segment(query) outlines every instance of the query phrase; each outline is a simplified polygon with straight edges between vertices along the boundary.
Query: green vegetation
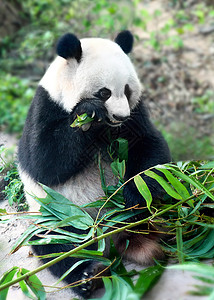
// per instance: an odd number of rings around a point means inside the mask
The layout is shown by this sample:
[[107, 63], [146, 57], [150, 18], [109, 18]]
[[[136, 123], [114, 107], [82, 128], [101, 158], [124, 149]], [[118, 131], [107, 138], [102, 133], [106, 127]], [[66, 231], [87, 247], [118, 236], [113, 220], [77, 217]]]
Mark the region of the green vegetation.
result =
[[30, 80], [26, 79], [22, 79], [16, 76], [9, 75], [4, 73], [1, 77], [0, 82], [0, 99], [1, 97], [0, 106], [0, 128], [8, 132], [12, 132], [20, 134], [22, 131], [27, 113], [29, 106], [29, 104], [34, 94], [34, 89]]
[[[9, 205], [13, 205], [16, 202], [18, 211], [26, 211], [28, 207], [28, 206], [25, 200], [23, 188], [23, 185], [20, 179], [18, 173], [17, 166], [12, 154], [12, 158], [8, 150], [6, 150], [2, 145], [0, 148], [0, 179], [4, 180], [6, 184], [5, 189], [0, 192], [4, 193], [4, 194], [8, 201]], [[4, 158], [6, 155], [6, 159]], [[7, 157], [9, 156], [10, 158]]]
[[191, 157], [193, 160], [204, 159], [208, 158], [213, 159], [214, 155], [213, 149], [214, 145], [209, 136], [198, 137], [198, 133], [196, 127], [187, 127], [184, 123], [178, 122], [172, 122], [167, 132], [164, 127], [160, 125], [159, 128], [168, 142], [169, 146], [171, 152], [173, 157], [172, 156], [173, 161], [185, 160], [187, 157]]
[[[161, 242], [166, 256], [176, 259], [181, 263], [190, 262], [197, 262], [195, 265], [181, 265], [182, 268], [200, 273], [199, 279], [210, 284], [206, 290], [199, 286], [198, 293], [208, 295], [213, 295], [213, 267], [207, 267], [197, 263], [202, 259], [213, 259], [214, 241], [214, 220], [211, 214], [214, 198], [213, 194], [214, 188], [214, 161], [206, 163], [202, 162], [179, 162], [175, 164], [159, 165], [140, 173], [131, 179], [135, 181], [137, 187], [145, 199], [145, 207], [139, 210], [124, 210], [124, 201], [121, 197], [121, 191], [126, 183], [120, 178], [117, 186], [105, 186], [104, 174], [101, 169], [101, 177], [106, 197], [91, 204], [78, 207], [59, 194], [47, 187], [43, 187], [47, 194], [45, 199], [36, 198], [37, 202], [41, 205], [40, 214], [29, 217], [36, 220], [17, 241], [12, 250], [14, 252], [24, 245], [39, 245], [49, 243], [71, 243], [80, 244], [77, 248], [65, 253], [53, 253], [51, 261], [34, 270], [29, 271], [21, 268], [15, 267], [4, 274], [0, 283], [0, 293], [1, 299], [6, 299], [8, 288], [13, 284], [19, 282], [24, 293], [29, 295], [31, 289], [36, 296], [40, 293], [41, 299], [45, 299], [45, 292], [35, 274], [53, 264], [69, 256], [79, 257], [84, 261], [88, 259], [95, 259], [100, 261], [111, 270], [111, 277], [103, 277], [107, 291], [102, 300], [115, 299], [119, 300], [128, 299], [132, 295], [137, 300], [141, 299], [142, 295], [154, 286], [164, 270], [164, 266], [159, 263], [140, 272], [134, 271], [127, 272], [113, 246], [111, 250], [111, 259], [104, 258], [102, 253], [105, 247], [104, 238], [108, 237], [125, 229], [128, 230], [143, 223], [148, 223], [148, 229], [140, 230], [141, 234], [147, 234], [157, 226], [170, 238]], [[143, 179], [138, 176], [143, 173], [157, 180], [166, 192], [165, 198], [161, 203], [152, 201], [150, 192]], [[78, 235], [68, 232], [64, 227], [69, 225], [81, 229], [88, 229], [88, 233], [84, 235]], [[128, 219], [137, 214], [146, 212], [149, 217], [134, 223], [129, 223]], [[98, 214], [95, 220], [83, 209], [89, 206], [98, 208]], [[124, 163], [112, 164], [113, 173], [117, 170], [117, 174], [124, 174]], [[98, 241], [98, 251], [95, 252], [84, 248]], [[6, 210], [1, 210], [1, 219], [9, 218]], [[154, 172], [155, 168], [166, 176], [165, 180]], [[30, 240], [33, 234], [41, 235], [38, 240]], [[79, 263], [75, 263], [66, 274], [76, 268]], [[138, 278], [137, 282], [132, 281], [132, 277], [137, 274]], [[109, 207], [107, 211], [101, 212], [105, 207]], [[63, 275], [58, 282], [63, 280]], [[107, 230], [113, 225], [113, 229]]]

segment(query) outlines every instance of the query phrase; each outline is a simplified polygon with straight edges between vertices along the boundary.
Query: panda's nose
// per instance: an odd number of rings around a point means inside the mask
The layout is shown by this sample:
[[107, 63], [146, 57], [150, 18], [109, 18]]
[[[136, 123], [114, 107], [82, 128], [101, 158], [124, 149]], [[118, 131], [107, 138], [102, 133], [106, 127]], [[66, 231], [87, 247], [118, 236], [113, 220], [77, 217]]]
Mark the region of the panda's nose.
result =
[[128, 116], [123, 117], [125, 116], [117, 116], [113, 114], [113, 118], [118, 121], [123, 122], [128, 119]]

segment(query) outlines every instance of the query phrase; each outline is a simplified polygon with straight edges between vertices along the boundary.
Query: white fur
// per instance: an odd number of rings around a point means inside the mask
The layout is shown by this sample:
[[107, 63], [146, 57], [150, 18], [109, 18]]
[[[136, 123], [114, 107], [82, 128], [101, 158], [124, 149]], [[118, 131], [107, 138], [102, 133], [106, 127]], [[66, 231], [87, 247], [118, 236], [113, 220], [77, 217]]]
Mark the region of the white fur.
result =
[[[113, 114], [124, 116], [130, 116], [130, 110], [138, 103], [142, 88], [139, 79], [129, 58], [116, 43], [106, 39], [94, 38], [81, 39], [82, 53], [82, 57], [80, 63], [77, 63], [76, 59], [72, 59], [66, 60], [59, 56], [54, 60], [41, 80], [40, 83], [50, 94], [53, 100], [62, 105], [66, 111], [71, 112], [74, 107], [82, 98], [91, 97], [100, 89], [105, 87], [111, 90], [112, 95], [106, 104], [110, 119]], [[124, 88], [126, 84], [129, 84], [132, 93], [129, 105], [124, 94]]]
[[[51, 188], [58, 192], [71, 201], [75, 204], [79, 205], [83, 205], [95, 201], [104, 196], [104, 193], [101, 186], [100, 172], [98, 167], [95, 163], [89, 166], [80, 174], [72, 178], [65, 183], [60, 185], [55, 186], [51, 186]], [[27, 173], [19, 168], [20, 177], [24, 185], [25, 193], [27, 201], [29, 205], [29, 211], [38, 211], [40, 207], [38, 203], [34, 200], [34, 196], [41, 198], [45, 198], [46, 194], [40, 185], [33, 180]], [[115, 184], [115, 179], [111, 170], [110, 165], [106, 163], [102, 163], [105, 171], [105, 178], [107, 184], [111, 185]], [[95, 215], [95, 211], [90, 209], [91, 214]]]
[[25, 196], [28, 204], [29, 206], [29, 211], [34, 212], [35, 212], [39, 211], [40, 205], [35, 201], [34, 196], [38, 197], [39, 198], [45, 198], [46, 196], [46, 194], [40, 185], [30, 177], [31, 176], [27, 174], [27, 172], [22, 170], [19, 165], [19, 175], [24, 185]]

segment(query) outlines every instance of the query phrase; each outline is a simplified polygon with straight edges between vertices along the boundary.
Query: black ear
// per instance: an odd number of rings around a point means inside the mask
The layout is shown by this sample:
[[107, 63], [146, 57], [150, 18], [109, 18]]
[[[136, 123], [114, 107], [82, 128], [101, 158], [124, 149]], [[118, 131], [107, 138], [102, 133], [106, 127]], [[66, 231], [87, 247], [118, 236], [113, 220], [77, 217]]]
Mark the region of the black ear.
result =
[[134, 40], [133, 36], [131, 32], [127, 30], [123, 30], [125, 31], [120, 32], [115, 39], [115, 41], [122, 49], [126, 54], [130, 53], [132, 49]]
[[70, 33], [66, 33], [68, 34], [63, 35], [58, 41], [56, 48], [56, 51], [58, 55], [66, 59], [73, 58], [74, 58], [79, 62], [81, 58], [82, 54], [82, 50], [80, 40], [74, 35]]

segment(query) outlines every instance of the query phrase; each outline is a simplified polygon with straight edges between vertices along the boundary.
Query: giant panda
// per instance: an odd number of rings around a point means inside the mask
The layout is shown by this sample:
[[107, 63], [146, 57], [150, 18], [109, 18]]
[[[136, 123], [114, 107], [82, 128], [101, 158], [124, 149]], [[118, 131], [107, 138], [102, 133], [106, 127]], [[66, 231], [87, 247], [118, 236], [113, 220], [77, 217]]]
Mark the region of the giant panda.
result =
[[[104, 195], [101, 185], [100, 175], [96, 155], [101, 152], [101, 160], [105, 170], [105, 175], [110, 185], [116, 181], [110, 170], [110, 160], [107, 149], [110, 143], [106, 137], [108, 131], [116, 137], [124, 137], [128, 142], [128, 159], [126, 167], [125, 180], [129, 179], [141, 171], [158, 164], [169, 162], [171, 158], [167, 143], [151, 122], [142, 97], [142, 87], [133, 65], [128, 55], [132, 50], [134, 38], [130, 31], [126, 30], [119, 33], [114, 41], [101, 38], [90, 38], [78, 39], [74, 34], [68, 33], [59, 39], [56, 49], [57, 56], [51, 64], [39, 83], [37, 90], [30, 107], [18, 149], [19, 173], [24, 187], [31, 212], [39, 210], [39, 206], [32, 196], [43, 197], [47, 196], [40, 185], [40, 182], [60, 193], [77, 205], [89, 203], [98, 199]], [[142, 264], [152, 263], [153, 258], [158, 258], [163, 255], [156, 239], [129, 232], [124, 232], [114, 237], [115, 245], [119, 253], [123, 253], [126, 259]], [[97, 261], [88, 261], [81, 264], [64, 279], [69, 283], [93, 276], [105, 268]], [[129, 181], [125, 186], [123, 191], [126, 209], [135, 206], [145, 206], [145, 201], [137, 189], [133, 181]], [[71, 250], [73, 245], [45, 245], [35, 246], [34, 250], [40, 255]], [[68, 258], [50, 267], [53, 274], [60, 276], [78, 260], [74, 258]], [[97, 286], [97, 282], [93, 281], [85, 283], [74, 288], [76, 293], [86, 299]], [[154, 198], [159, 198], [162, 194], [162, 190], [158, 183], [149, 177], [143, 176]], [[93, 121], [78, 128], [74, 128], [70, 126], [78, 116], [84, 113], [93, 118]], [[82, 233], [76, 229], [72, 229], [78, 233]], [[127, 240], [130, 241], [126, 250]], [[91, 249], [96, 249], [95, 243]]]

